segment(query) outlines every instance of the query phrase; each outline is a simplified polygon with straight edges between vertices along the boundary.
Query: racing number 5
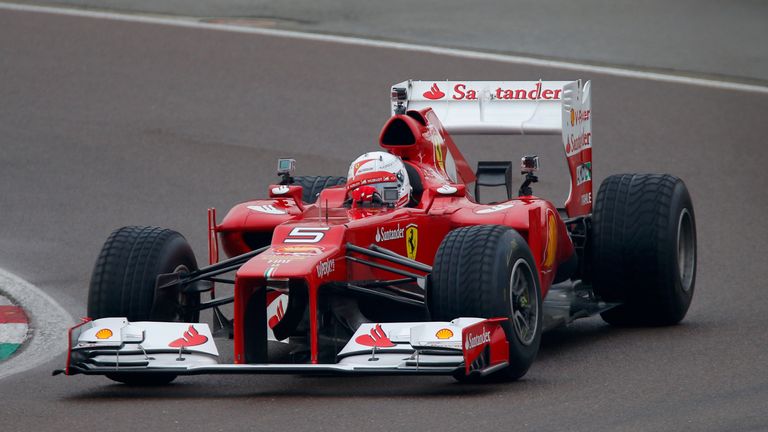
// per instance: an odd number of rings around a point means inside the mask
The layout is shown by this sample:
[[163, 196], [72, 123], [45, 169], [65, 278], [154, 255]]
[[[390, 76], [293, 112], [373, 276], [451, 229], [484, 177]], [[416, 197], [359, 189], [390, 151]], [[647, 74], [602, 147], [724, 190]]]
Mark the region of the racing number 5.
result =
[[292, 230], [284, 241], [286, 243], [316, 243], [322, 240], [325, 234], [325, 231], [329, 231], [330, 227], [294, 227]]

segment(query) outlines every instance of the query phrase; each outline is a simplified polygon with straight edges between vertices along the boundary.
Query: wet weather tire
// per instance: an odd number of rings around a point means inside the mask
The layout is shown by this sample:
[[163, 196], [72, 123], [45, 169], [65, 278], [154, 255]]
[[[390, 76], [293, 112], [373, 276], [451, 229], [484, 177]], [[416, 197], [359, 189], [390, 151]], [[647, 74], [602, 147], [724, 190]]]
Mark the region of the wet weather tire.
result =
[[[88, 316], [95, 319], [106, 317], [125, 317], [130, 321], [198, 322], [200, 313], [195, 308], [200, 302], [200, 293], [187, 294], [177, 290], [171, 293], [156, 293], [157, 275], [179, 271], [189, 272], [197, 269], [196, 259], [186, 239], [175, 231], [154, 227], [142, 227], [133, 226], [116, 229], [107, 239], [96, 262], [90, 284], [88, 300]], [[176, 376], [165, 374], [132, 374], [108, 374], [109, 379], [133, 385], [151, 385], [164, 384], [173, 380]]]
[[[503, 324], [509, 345], [509, 367], [490, 376], [491, 380], [513, 380], [522, 377], [530, 367], [539, 349], [542, 329], [542, 299], [535, 263], [529, 247], [521, 235], [509, 227], [493, 225], [480, 225], [455, 229], [445, 237], [436, 253], [428, 299], [432, 319], [449, 321], [459, 317], [478, 317], [483, 318], [508, 317], [509, 321]], [[466, 377], [461, 374], [455, 377], [463, 381]]]
[[696, 234], [695, 217], [690, 195], [683, 181], [671, 175], [643, 174], [622, 174], [608, 177], [602, 184], [598, 193], [593, 214], [592, 259], [594, 292], [606, 301], [623, 303], [601, 314], [604, 320], [615, 325], [673, 325], [683, 319], [690, 305], [694, 291], [696, 267]]
[[324, 176], [297, 176], [293, 178], [295, 184], [303, 187], [303, 191], [302, 200], [306, 203], [315, 203], [321, 191], [327, 188], [345, 184], [346, 182], [346, 177]]

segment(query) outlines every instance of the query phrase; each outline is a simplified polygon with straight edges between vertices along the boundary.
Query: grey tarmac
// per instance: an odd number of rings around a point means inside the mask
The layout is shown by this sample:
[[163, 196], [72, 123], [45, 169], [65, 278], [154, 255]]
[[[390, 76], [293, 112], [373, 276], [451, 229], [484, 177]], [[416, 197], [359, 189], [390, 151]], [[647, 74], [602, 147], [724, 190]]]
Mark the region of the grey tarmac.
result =
[[94, 10], [113, 10], [126, 12], [191, 17], [214, 22], [231, 22], [249, 26], [355, 36], [538, 57], [552, 59], [718, 78], [764, 85], [768, 80], [768, 27], [768, 3], [754, 0], [731, 0], [724, 2], [713, 0], [646, 0], [641, 2], [626, 0], [495, 0], [424, 0], [416, 2], [409, 0], [369, 1], [349, 0], [59, 0], [15, 0], [20, 3], [64, 6]]
[[[594, 96], [594, 180], [620, 172], [670, 172], [683, 178], [691, 191], [698, 221], [699, 263], [695, 300], [684, 323], [672, 328], [618, 329], [591, 318], [547, 336], [537, 362], [521, 382], [486, 386], [460, 385], [444, 378], [187, 377], [168, 387], [151, 389], [123, 387], [98, 377], [50, 377], [50, 371], [63, 365], [64, 357], [0, 381], [0, 423], [6, 431], [93, 430], [316, 430], [673, 430], [677, 431], [760, 430], [768, 429], [768, 352], [766, 344], [768, 293], [764, 288], [768, 163], [765, 140], [768, 101], [765, 96], [593, 74]], [[378, 131], [388, 115], [388, 86], [407, 78], [575, 79], [573, 72], [393, 50], [263, 36], [32, 13], [0, 11], [0, 266], [35, 284], [60, 303], [72, 317], [84, 316], [87, 285], [92, 265], [104, 239], [115, 226], [150, 223], [176, 229], [188, 236], [200, 258], [205, 252], [205, 209], [212, 205], [223, 211], [238, 201], [261, 195], [274, 176], [274, 160], [287, 155], [297, 159], [300, 173], [339, 175], [358, 154], [375, 148]], [[567, 193], [562, 149], [552, 137], [463, 137], [458, 142], [473, 163], [488, 156], [513, 160], [528, 152], [538, 152], [543, 163], [537, 193], [558, 201]]]

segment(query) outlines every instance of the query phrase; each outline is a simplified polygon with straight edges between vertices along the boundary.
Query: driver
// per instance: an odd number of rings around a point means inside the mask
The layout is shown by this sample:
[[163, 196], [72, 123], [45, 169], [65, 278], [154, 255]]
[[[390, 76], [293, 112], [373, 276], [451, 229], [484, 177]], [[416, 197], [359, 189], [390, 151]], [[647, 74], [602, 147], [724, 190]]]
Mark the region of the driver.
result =
[[363, 154], [354, 161], [349, 168], [347, 180], [347, 193], [352, 203], [352, 207], [391, 204], [398, 208], [406, 206], [409, 202], [412, 189], [405, 167], [400, 158], [389, 153], [378, 151]]

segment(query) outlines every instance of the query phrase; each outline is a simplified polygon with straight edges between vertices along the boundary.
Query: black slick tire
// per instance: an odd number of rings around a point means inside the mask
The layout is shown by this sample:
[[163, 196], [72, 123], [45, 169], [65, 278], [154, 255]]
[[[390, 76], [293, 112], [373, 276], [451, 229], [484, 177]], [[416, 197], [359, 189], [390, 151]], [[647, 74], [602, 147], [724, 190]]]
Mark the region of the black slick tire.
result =
[[[180, 291], [158, 295], [156, 291], [157, 275], [179, 271], [191, 272], [197, 269], [196, 259], [186, 239], [176, 231], [154, 227], [129, 226], [117, 229], [107, 239], [97, 259], [90, 282], [88, 301], [88, 316], [94, 319], [106, 317], [125, 317], [130, 321], [198, 322], [200, 313], [194, 309], [200, 302], [200, 293], [185, 294]], [[176, 376], [165, 374], [131, 374], [107, 374], [110, 379], [132, 385], [149, 385], [164, 384], [173, 380]]]
[[293, 183], [303, 187], [302, 200], [306, 203], [315, 203], [321, 191], [327, 188], [335, 186], [346, 184], [346, 177], [326, 176], [297, 176], [293, 178]]
[[[428, 303], [432, 319], [449, 321], [461, 317], [474, 317], [483, 318], [508, 317], [509, 321], [503, 324], [509, 345], [509, 367], [482, 379], [494, 381], [518, 379], [526, 373], [537, 354], [541, 340], [542, 324], [542, 299], [536, 267], [532, 254], [524, 238], [514, 230], [506, 226], [490, 225], [480, 225], [461, 228], [451, 231], [443, 240], [436, 254], [428, 297]], [[527, 296], [525, 300], [531, 321], [528, 333], [521, 337], [515, 325], [515, 312], [526, 311], [519, 300], [513, 293], [514, 275], [522, 275], [525, 279]], [[477, 381], [457, 373], [456, 378], [461, 381]]]
[[601, 314], [603, 319], [610, 324], [626, 326], [645, 325], [655, 326], [676, 324], [684, 318], [691, 302], [694, 291], [696, 268], [696, 235], [695, 216], [689, 192], [681, 179], [670, 175], [648, 174], [624, 174], [610, 176], [601, 184], [595, 204], [592, 221], [592, 246], [591, 250], [593, 285], [596, 294], [606, 301], [622, 304]]

